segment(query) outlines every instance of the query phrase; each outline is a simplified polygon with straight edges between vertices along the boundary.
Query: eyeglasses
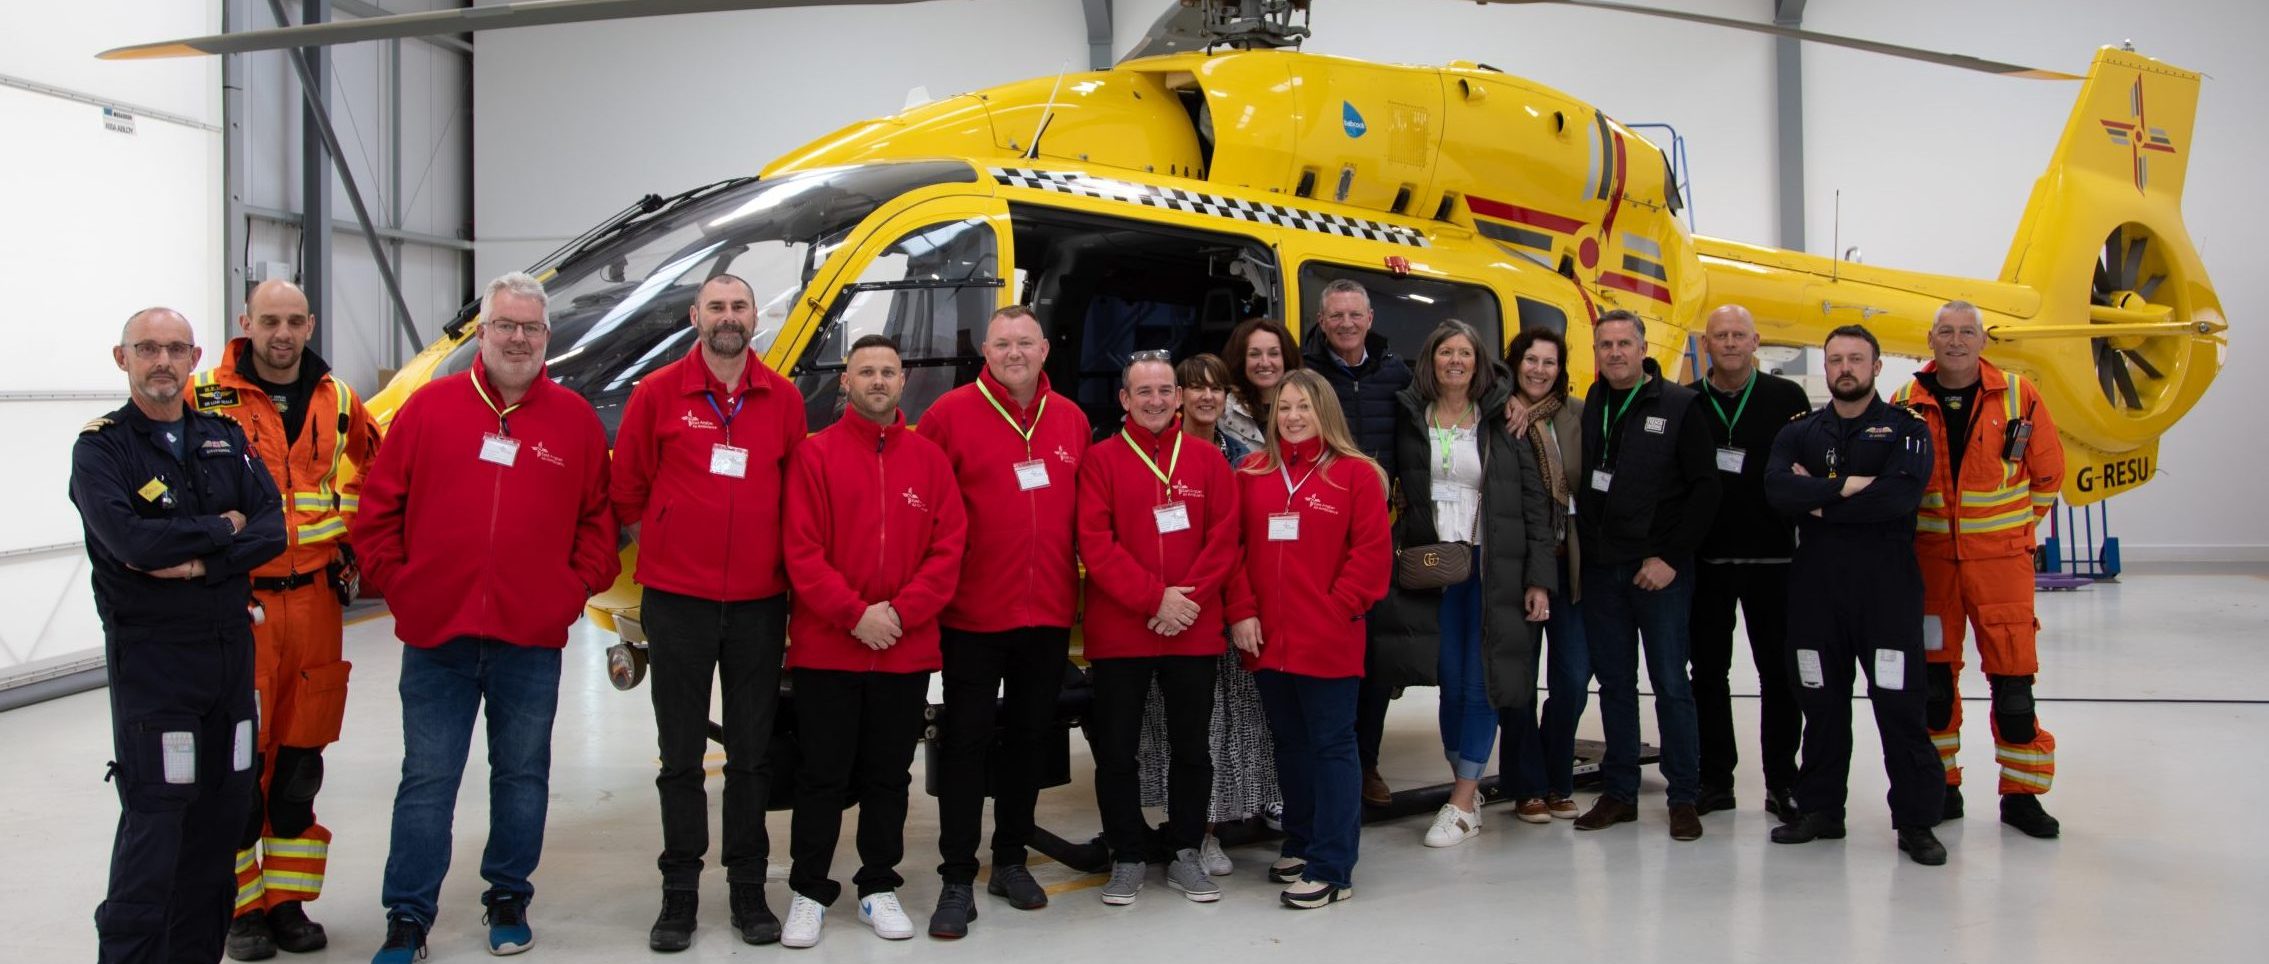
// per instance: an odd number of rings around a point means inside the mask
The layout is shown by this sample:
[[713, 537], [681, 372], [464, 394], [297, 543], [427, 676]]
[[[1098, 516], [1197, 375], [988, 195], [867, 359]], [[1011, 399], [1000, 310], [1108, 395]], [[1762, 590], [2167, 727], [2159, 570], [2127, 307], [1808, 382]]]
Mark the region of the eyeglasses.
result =
[[162, 355], [185, 359], [193, 357], [197, 349], [193, 344], [179, 342], [165, 343], [145, 341], [134, 343], [130, 347], [135, 357], [143, 361], [155, 360]]
[[524, 322], [497, 321], [484, 323], [503, 337], [509, 338], [517, 334], [533, 339], [545, 335], [548, 331], [548, 325], [542, 322]]
[[1129, 355], [1129, 364], [1151, 362], [1171, 363], [1171, 354], [1169, 350], [1163, 349], [1138, 350]]

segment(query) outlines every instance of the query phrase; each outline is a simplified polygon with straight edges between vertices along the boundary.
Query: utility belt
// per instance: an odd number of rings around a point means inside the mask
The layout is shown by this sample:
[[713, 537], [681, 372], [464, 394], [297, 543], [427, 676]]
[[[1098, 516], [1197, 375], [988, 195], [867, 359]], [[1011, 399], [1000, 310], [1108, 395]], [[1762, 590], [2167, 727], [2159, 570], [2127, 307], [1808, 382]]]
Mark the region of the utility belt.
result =
[[256, 577], [251, 580], [254, 591], [273, 593], [286, 593], [311, 585], [320, 577], [328, 584], [342, 607], [350, 605], [359, 593], [359, 567], [350, 548], [341, 545], [338, 557], [328, 564], [323, 570], [294, 573], [284, 577]]
[[292, 575], [285, 577], [254, 577], [251, 585], [256, 591], [276, 593], [289, 592], [312, 584], [318, 574], [312, 571]]

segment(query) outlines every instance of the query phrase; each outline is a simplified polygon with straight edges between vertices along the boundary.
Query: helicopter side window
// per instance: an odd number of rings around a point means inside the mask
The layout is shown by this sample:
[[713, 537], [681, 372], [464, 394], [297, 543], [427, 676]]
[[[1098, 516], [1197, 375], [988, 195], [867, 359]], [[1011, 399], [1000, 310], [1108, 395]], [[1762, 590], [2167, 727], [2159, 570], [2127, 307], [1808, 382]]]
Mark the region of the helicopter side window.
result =
[[932, 402], [954, 387], [974, 380], [983, 363], [980, 347], [985, 326], [999, 299], [998, 251], [992, 228], [981, 218], [928, 225], [904, 235], [879, 254], [837, 298], [820, 333], [792, 374], [806, 402], [808, 423], [814, 431], [839, 419], [843, 405], [837, 380], [844, 367], [844, 347], [869, 334], [889, 335], [900, 344], [907, 380], [901, 405], [909, 421], [916, 421]]
[[1567, 313], [1558, 306], [1524, 297], [1515, 297], [1520, 330], [1525, 331], [1532, 328], [1544, 328], [1565, 336], [1567, 332]]
[[1386, 338], [1389, 349], [1414, 366], [1429, 334], [1444, 320], [1456, 319], [1473, 326], [1488, 344], [1483, 353], [1494, 360], [1504, 347], [1502, 305], [1492, 290], [1476, 285], [1393, 274], [1313, 261], [1303, 264], [1299, 272], [1303, 345], [1320, 336], [1313, 323], [1320, 309], [1320, 292], [1330, 281], [1345, 278], [1361, 283], [1368, 292], [1374, 317], [1372, 332]]

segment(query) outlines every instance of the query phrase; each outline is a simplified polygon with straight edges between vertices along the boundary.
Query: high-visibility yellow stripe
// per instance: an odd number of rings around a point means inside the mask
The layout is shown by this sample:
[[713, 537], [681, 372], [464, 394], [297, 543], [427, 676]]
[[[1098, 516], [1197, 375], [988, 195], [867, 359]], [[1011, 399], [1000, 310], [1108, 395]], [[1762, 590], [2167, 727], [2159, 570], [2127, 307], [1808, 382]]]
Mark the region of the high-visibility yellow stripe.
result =
[[337, 516], [329, 516], [318, 522], [296, 527], [295, 531], [299, 544], [312, 544], [337, 538], [346, 534], [346, 523]]
[[1959, 733], [1934, 734], [1931, 739], [1933, 743], [1943, 749], [1958, 749], [1961, 742]]
[[2052, 776], [2005, 768], [2000, 771], [2002, 779], [2032, 787], [2036, 787], [2044, 791], [2051, 788]]
[[254, 851], [250, 848], [237, 851], [235, 870], [240, 873], [253, 869], [256, 865], [256, 856]]
[[266, 870], [264, 874], [266, 882], [272, 889], [308, 893], [319, 893], [323, 883], [323, 875], [271, 870]]
[[1961, 504], [1966, 507], [1990, 507], [2024, 497], [2028, 490], [2026, 481], [2021, 480], [2016, 483], [1990, 490], [1980, 491], [1964, 491], [1961, 495]]
[[1917, 530], [1921, 532], [1936, 533], [1946, 533], [1950, 531], [1948, 523], [1945, 519], [1927, 516], [1920, 516], [1917, 521]]
[[1955, 756], [1949, 753], [1942, 753], [1941, 758], [1942, 766], [1949, 772], [1958, 769]]
[[2054, 504], [2059, 497], [2057, 492], [2051, 491], [2044, 492], [2034, 492], [2031, 497], [2032, 504], [2037, 508]]
[[2053, 765], [2054, 759], [2052, 753], [2019, 749], [2002, 746], [1996, 746], [1996, 760], [2005, 764]]
[[323, 512], [333, 509], [334, 497], [328, 493], [304, 492], [293, 492], [291, 496], [293, 509], [297, 511], [306, 511]]
[[317, 860], [326, 859], [328, 844], [324, 841], [306, 838], [282, 838], [264, 837], [262, 841], [262, 848], [266, 856], [272, 859], [277, 857], [310, 859]]
[[2008, 530], [2032, 525], [2037, 520], [2030, 506], [2023, 506], [2017, 509], [1995, 515], [1972, 519], [1964, 519], [1962, 527], [1965, 533], [1976, 533]]
[[351, 495], [340, 495], [338, 499], [338, 509], [343, 512], [354, 512], [359, 510], [359, 496]]

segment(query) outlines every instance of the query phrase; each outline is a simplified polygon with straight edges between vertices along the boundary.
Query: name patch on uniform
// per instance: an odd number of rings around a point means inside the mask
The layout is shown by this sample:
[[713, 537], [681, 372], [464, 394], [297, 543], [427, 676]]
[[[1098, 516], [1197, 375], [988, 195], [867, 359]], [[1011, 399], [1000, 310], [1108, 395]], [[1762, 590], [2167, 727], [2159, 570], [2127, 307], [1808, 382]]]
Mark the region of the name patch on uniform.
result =
[[237, 388], [215, 384], [196, 386], [194, 390], [194, 404], [196, 408], [205, 409], [237, 407], [240, 403]]
[[154, 477], [137, 490], [137, 494], [146, 500], [154, 502], [168, 492], [168, 486], [161, 480]]
[[1863, 437], [1876, 439], [1887, 438], [1893, 434], [1893, 428], [1889, 426], [1870, 426], [1863, 431]]
[[1646, 417], [1644, 424], [1644, 431], [1654, 434], [1663, 434], [1666, 429], [1666, 419], [1662, 417]]

